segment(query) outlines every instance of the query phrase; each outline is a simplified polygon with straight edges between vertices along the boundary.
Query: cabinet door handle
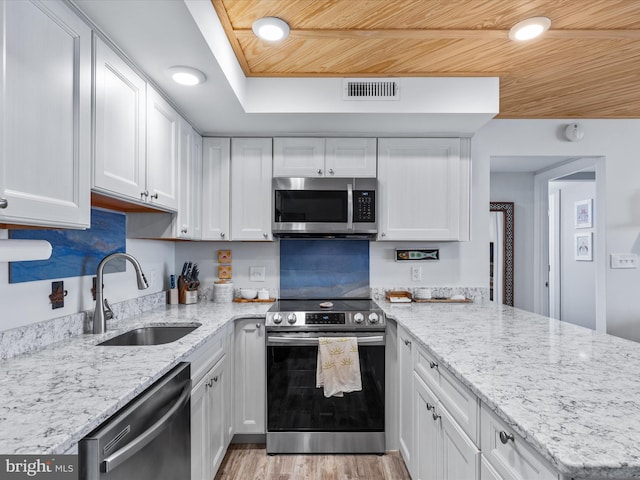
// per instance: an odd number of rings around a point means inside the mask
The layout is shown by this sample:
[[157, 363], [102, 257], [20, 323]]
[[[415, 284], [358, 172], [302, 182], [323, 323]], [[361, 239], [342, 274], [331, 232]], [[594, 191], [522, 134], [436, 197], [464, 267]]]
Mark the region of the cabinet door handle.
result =
[[322, 170], [320, 169], [318, 169], [317, 172], [318, 175], [322, 175]]
[[0, 209], [4, 209], [7, 208], [8, 204], [8, 202], [6, 198], [0, 198]]
[[185, 234], [189, 231], [188, 230], [187, 228], [183, 228], [181, 231], [181, 233]]
[[407, 339], [405, 339], [404, 342], [404, 344], [410, 348], [411, 346], [411, 341]]
[[385, 237], [386, 235], [385, 231], [384, 233], [383, 231], [381, 234], [381, 237]]
[[262, 325], [259, 323], [256, 324], [256, 329], [261, 329]]
[[432, 417], [434, 421], [436, 421], [441, 418], [441, 415], [437, 414], [434, 407], [432, 411]]
[[148, 190], [144, 190], [146, 191], [141, 192], [141, 200], [144, 196], [146, 199], [149, 195], [149, 194]]
[[214, 376], [213, 379], [214, 382], [217, 382], [218, 380], [218, 376]]
[[220, 235], [221, 238], [224, 238], [225, 237], [225, 233], [223, 232], [221, 232]]
[[429, 410], [430, 411], [435, 409], [435, 406], [434, 406], [427, 402], [426, 404], [427, 410]]
[[153, 194], [155, 195], [151, 195], [151, 199], [156, 199], [157, 201], [158, 197], [158, 193]]
[[509, 440], [514, 441], [515, 441], [513, 434], [508, 433], [504, 431], [500, 431], [499, 434], [500, 439], [501, 443], [506, 444], [507, 444]]
[[334, 175], [334, 171], [333, 169], [329, 169], [329, 173], [330, 175]]
[[436, 362], [429, 361], [431, 362], [429, 362], [430, 368], [434, 369], [432, 368], [438, 368], [438, 363]]
[[263, 236], [265, 239], [268, 238], [268, 234], [267, 233], [263, 233]]

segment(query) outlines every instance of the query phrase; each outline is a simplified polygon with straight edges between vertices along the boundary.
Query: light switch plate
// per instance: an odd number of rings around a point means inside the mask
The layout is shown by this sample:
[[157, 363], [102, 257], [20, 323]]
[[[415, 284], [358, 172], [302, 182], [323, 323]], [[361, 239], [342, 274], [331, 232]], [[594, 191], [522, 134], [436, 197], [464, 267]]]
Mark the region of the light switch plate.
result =
[[250, 276], [249, 280], [255, 282], [264, 282], [265, 280], [265, 267], [263, 266], [253, 266], [251, 267], [250, 268]]
[[618, 254], [611, 254], [611, 269], [633, 269], [637, 268], [637, 255], [632, 253], [622, 253]]

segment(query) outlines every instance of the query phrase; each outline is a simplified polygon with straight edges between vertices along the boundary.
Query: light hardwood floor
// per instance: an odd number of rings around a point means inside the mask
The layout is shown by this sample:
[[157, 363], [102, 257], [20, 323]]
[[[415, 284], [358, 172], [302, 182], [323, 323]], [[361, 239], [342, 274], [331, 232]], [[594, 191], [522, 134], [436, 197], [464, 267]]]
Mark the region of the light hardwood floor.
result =
[[380, 455], [267, 455], [264, 445], [231, 445], [228, 450], [224, 459], [214, 480], [411, 480], [402, 459], [398, 453], [394, 452]]

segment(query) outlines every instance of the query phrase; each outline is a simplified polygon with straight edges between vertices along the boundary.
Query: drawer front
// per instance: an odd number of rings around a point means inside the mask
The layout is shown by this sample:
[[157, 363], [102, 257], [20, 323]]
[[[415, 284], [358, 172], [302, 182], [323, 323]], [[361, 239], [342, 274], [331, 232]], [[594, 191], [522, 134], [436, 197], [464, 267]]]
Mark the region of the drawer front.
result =
[[424, 348], [418, 346], [415, 350], [414, 370], [430, 388], [438, 390], [440, 381], [439, 378], [439, 367], [437, 362], [434, 357], [429, 354]]
[[416, 348], [415, 371], [436, 394], [443, 405], [474, 443], [478, 445], [479, 399], [465, 386], [443, 367], [423, 348]]
[[447, 370], [440, 368], [440, 400], [441, 402], [468, 436], [477, 444], [479, 444], [478, 431], [480, 402], [478, 398], [465, 386], [451, 374]]
[[[501, 479], [508, 480], [558, 480], [558, 475], [544, 459], [527, 445], [523, 439], [519, 436], [483, 404], [481, 408], [481, 450], [488, 463], [493, 467]], [[501, 440], [501, 431], [506, 444]]]
[[481, 463], [480, 467], [481, 477], [480, 475], [481, 480], [504, 480], [495, 470], [488, 462], [484, 455], [481, 455]]
[[194, 387], [210, 368], [226, 353], [227, 341], [227, 327], [226, 327], [217, 333], [212, 337], [207, 340], [205, 344], [200, 347], [194, 352], [188, 356], [187, 361], [191, 362], [191, 376]]

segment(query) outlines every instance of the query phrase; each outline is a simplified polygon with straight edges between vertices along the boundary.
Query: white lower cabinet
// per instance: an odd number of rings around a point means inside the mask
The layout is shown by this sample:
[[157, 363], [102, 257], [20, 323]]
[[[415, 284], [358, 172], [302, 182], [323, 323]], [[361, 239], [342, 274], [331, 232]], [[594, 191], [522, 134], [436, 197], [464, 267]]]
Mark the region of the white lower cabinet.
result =
[[228, 444], [226, 440], [227, 436], [226, 429], [226, 406], [225, 391], [228, 387], [227, 372], [225, 362], [227, 356], [223, 356], [204, 376], [193, 389], [191, 398], [192, 454], [192, 480], [212, 480], [224, 456]]
[[[559, 476], [539, 454], [526, 445], [524, 440], [518, 435], [500, 418], [483, 404], [481, 408], [481, 444], [483, 459], [494, 471], [493, 476], [500, 480], [558, 480]], [[482, 470], [488, 470], [488, 466], [484, 466]]]
[[398, 378], [399, 384], [399, 397], [398, 401], [399, 407], [398, 432], [399, 438], [399, 449], [409, 473], [413, 475], [413, 458], [414, 426], [415, 422], [413, 416], [413, 371], [412, 348], [412, 340], [410, 336], [402, 327], [398, 327], [397, 340], [398, 364], [399, 374]]
[[414, 416], [416, 420], [415, 442], [414, 480], [454, 480], [463, 479], [470, 480], [479, 479], [479, 469], [480, 451], [454, 420], [419, 376], [414, 375]]
[[212, 480], [222, 461], [233, 434], [231, 421], [233, 408], [231, 397], [232, 386], [233, 354], [229, 352], [232, 347], [233, 327], [227, 327], [210, 339], [187, 358], [191, 363], [192, 392], [191, 399], [191, 480]]
[[235, 409], [235, 434], [264, 434], [266, 430], [266, 386], [265, 381], [266, 357], [266, 349], [264, 329], [264, 319], [251, 318], [236, 320], [235, 325], [235, 347], [234, 351], [235, 357], [235, 399], [234, 403]]
[[398, 424], [399, 448], [412, 480], [558, 480], [562, 478], [544, 458], [524, 441], [510, 426], [479, 400], [476, 395], [447, 369], [424, 347], [418, 344], [412, 334], [398, 326], [398, 352], [399, 406]]

